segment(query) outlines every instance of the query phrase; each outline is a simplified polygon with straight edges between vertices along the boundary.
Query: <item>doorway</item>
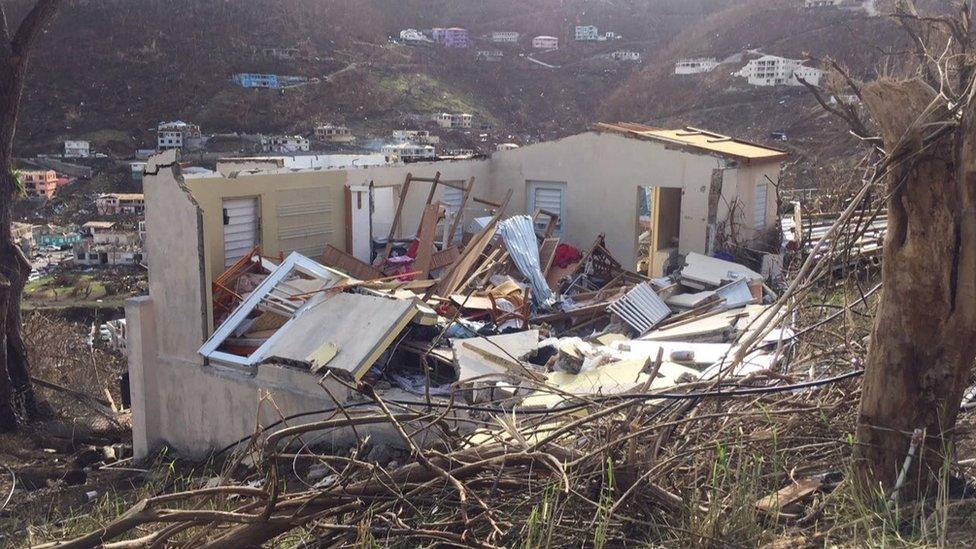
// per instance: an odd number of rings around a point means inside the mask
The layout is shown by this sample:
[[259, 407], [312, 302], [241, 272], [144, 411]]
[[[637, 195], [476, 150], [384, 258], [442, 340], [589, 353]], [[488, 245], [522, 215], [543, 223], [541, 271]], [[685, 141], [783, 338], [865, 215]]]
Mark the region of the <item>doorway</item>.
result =
[[663, 276], [668, 261], [672, 254], [678, 250], [680, 238], [681, 205], [682, 191], [681, 187], [639, 186], [637, 205], [638, 209], [636, 235], [636, 243], [638, 262], [637, 268], [639, 272], [645, 272], [652, 277]]

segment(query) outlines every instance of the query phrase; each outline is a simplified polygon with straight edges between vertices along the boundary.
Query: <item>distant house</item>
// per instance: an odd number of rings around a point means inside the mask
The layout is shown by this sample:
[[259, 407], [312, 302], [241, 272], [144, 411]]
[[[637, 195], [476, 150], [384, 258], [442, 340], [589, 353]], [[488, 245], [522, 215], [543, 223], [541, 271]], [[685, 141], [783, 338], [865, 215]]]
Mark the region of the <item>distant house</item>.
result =
[[620, 50], [612, 53], [611, 56], [614, 60], [622, 62], [635, 62], [639, 63], [641, 60], [641, 53], [639, 52], [627, 50]]
[[558, 49], [559, 41], [557, 37], [543, 35], [534, 37], [532, 41], [532, 45], [533, 49], [545, 49], [549, 50]]
[[690, 59], [681, 59], [675, 63], [675, 67], [674, 74], [681, 75], [695, 74], [709, 72], [719, 65], [718, 61], [714, 58], [692, 58]]
[[35, 245], [34, 234], [33, 230], [34, 226], [28, 223], [22, 223], [14, 221], [11, 225], [11, 235], [13, 243], [19, 246], [24, 253], [29, 255]]
[[20, 180], [24, 187], [25, 193], [29, 198], [39, 198], [47, 200], [53, 198], [58, 189], [58, 178], [56, 172], [52, 170], [35, 170], [31, 171], [23, 171], [19, 172]]
[[400, 31], [399, 35], [401, 40], [408, 43], [420, 43], [429, 44], [433, 42], [433, 41], [417, 29], [405, 29]]
[[493, 62], [499, 62], [504, 56], [504, 52], [497, 50], [478, 50], [476, 53], [476, 60], [482, 61]]
[[283, 153], [306, 152], [310, 150], [310, 144], [308, 139], [302, 136], [294, 135], [277, 135], [275, 136], [261, 136], [260, 141], [261, 148], [263, 152], [278, 152]]
[[294, 47], [283, 47], [267, 46], [259, 49], [261, 56], [270, 59], [276, 59], [280, 61], [288, 61], [304, 57], [302, 50]]
[[845, 2], [845, 0], [804, 0], [804, 8], [814, 8], [835, 7], [843, 5]]
[[80, 234], [62, 227], [51, 225], [37, 225], [33, 227], [33, 238], [38, 247], [44, 247], [66, 248], [75, 244], [81, 242], [82, 238]]
[[145, 201], [143, 193], [109, 193], [100, 195], [95, 201], [97, 210], [100, 215], [133, 214], [144, 214], [145, 210]]
[[801, 80], [813, 85], [819, 85], [823, 72], [815, 68], [804, 66], [803, 61], [769, 55], [765, 55], [759, 58], [749, 61], [737, 74], [741, 77], [747, 78], [749, 84], [756, 86], [802, 86]]
[[601, 38], [597, 27], [592, 25], [579, 25], [575, 27], [574, 39], [579, 42], [592, 41], [600, 41]]
[[356, 141], [356, 138], [348, 127], [343, 125], [325, 124], [316, 127], [314, 133], [316, 139], [320, 141], [326, 141], [336, 143], [350, 143]]
[[157, 127], [157, 151], [176, 149], [193, 148], [201, 143], [202, 137], [200, 126], [181, 121], [174, 121], [161, 123]]
[[491, 33], [490, 38], [491, 42], [496, 43], [517, 43], [519, 39], [520, 35], [518, 32], [506, 31], [495, 31]]
[[64, 158], [86, 158], [90, 157], [90, 144], [88, 141], [76, 140], [69, 140], [64, 142]]
[[430, 145], [424, 145], [409, 143], [383, 145], [382, 153], [392, 160], [398, 159], [404, 162], [410, 162], [426, 160], [432, 160], [436, 158], [436, 148]]
[[440, 127], [454, 129], [469, 129], [472, 127], [473, 115], [465, 113], [458, 114], [446, 113], [439, 113], [434, 115], [433, 114], [433, 119]]
[[450, 28], [435, 28], [431, 30], [433, 41], [443, 45], [448, 48], [468, 48], [470, 45], [470, 39], [467, 29], [456, 27]]
[[232, 76], [232, 81], [242, 87], [253, 89], [257, 88], [276, 89], [282, 89], [307, 84], [309, 79], [305, 77], [297, 76], [289, 76], [270, 74], [248, 73], [237, 73]]
[[496, 152], [499, 152], [513, 150], [520, 148], [519, 144], [513, 143], [500, 143], [495, 146]]
[[136, 265], [142, 264], [144, 256], [141, 247], [137, 243], [119, 244], [98, 244], [82, 241], [74, 244], [72, 263], [76, 265], [93, 267], [102, 266]]
[[440, 138], [426, 130], [394, 130], [391, 136], [394, 143], [406, 143], [410, 142], [433, 145], [440, 143]]
[[615, 40], [619, 40], [623, 38], [623, 36], [615, 32], [611, 31], [608, 31], [599, 39], [608, 41]]
[[139, 237], [136, 231], [132, 230], [126, 230], [114, 222], [106, 221], [89, 221], [82, 225], [82, 234], [84, 238], [90, 239], [93, 244], [98, 246], [105, 245], [135, 245], [138, 241]]

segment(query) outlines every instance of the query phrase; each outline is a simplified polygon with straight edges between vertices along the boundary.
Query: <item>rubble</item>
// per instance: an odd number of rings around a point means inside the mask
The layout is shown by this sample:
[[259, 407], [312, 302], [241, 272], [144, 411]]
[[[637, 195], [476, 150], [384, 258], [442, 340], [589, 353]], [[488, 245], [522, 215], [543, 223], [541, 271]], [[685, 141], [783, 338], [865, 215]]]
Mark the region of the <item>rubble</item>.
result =
[[[621, 265], [606, 248], [601, 234], [585, 252], [552, 236], [558, 216], [547, 212], [503, 218], [509, 197], [459, 234], [439, 227], [459, 228], [458, 218], [448, 214], [443, 204], [428, 200], [414, 239], [394, 246], [391, 239], [372, 265], [329, 245], [323, 252], [323, 265], [295, 252], [285, 259], [262, 257], [256, 248], [222, 274], [214, 284], [214, 309], [220, 312], [221, 323], [199, 352], [212, 361], [244, 366], [271, 363], [371, 384], [383, 379], [414, 394], [453, 396], [456, 390], [467, 403], [496, 403], [513, 410], [553, 407], [593, 395], [611, 395], [661, 389], [691, 380], [708, 379], [729, 366], [740, 376], [776, 366], [793, 337], [788, 328], [773, 330], [739, 358], [739, 339], [750, 336], [771, 312], [764, 302], [774, 298], [760, 274], [743, 265], [691, 252], [675, 263], [679, 268], [666, 277], [652, 280]], [[439, 175], [427, 180], [410, 176], [406, 182], [440, 184]], [[651, 373], [650, 368], [659, 353], [663, 357]]]

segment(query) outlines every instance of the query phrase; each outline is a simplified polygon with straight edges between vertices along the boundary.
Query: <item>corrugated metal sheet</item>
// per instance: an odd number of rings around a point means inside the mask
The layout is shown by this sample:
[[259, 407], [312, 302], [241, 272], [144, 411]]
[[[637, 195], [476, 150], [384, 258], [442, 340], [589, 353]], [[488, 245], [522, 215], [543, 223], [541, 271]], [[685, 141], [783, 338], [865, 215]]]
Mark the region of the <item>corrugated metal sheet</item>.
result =
[[629, 135], [640, 138], [672, 143], [747, 161], [771, 161], [784, 160], [789, 156], [785, 151], [740, 140], [727, 136], [694, 128], [670, 130], [636, 124], [624, 123], [611, 124], [601, 123], [594, 127], [599, 130], [612, 131]]
[[533, 226], [531, 218], [525, 215], [517, 215], [498, 223], [498, 230], [512, 259], [522, 274], [530, 279], [532, 287], [532, 296], [537, 305], [550, 306], [555, 300], [555, 296], [541, 271], [538, 242]]
[[654, 290], [649, 281], [635, 286], [631, 291], [609, 305], [609, 310], [620, 317], [629, 325], [643, 335], [671, 314], [671, 310]]

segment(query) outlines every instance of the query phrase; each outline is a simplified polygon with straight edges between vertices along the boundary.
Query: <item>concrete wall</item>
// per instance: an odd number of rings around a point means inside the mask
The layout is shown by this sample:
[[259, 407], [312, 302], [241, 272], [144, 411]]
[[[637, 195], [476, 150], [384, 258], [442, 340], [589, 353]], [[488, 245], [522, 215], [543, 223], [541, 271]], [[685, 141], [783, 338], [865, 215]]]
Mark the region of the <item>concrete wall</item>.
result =
[[[218, 198], [218, 187], [228, 183], [215, 180], [216, 186], [204, 188], [200, 185], [192, 198], [179, 173], [177, 151], [168, 151], [150, 160], [145, 181], [146, 199], [147, 251], [155, 257], [149, 276], [149, 295], [126, 301], [128, 361], [132, 392], [134, 450], [137, 457], [145, 457], [161, 445], [169, 445], [181, 455], [196, 459], [252, 433], [258, 424], [270, 424], [284, 415], [330, 407], [334, 402], [309, 373], [273, 365], [263, 365], [251, 370], [220, 367], [206, 364], [197, 350], [208, 335], [209, 281], [205, 279], [205, 255], [206, 242], [213, 246], [212, 235], [204, 236], [204, 229], [211, 230], [215, 226], [212, 217], [194, 198], [211, 208]], [[347, 389], [332, 381], [329, 388], [341, 399], [346, 399]], [[252, 192], [259, 181], [245, 181], [242, 190]], [[342, 192], [341, 177], [337, 188]]]
[[[127, 345], [133, 397], [134, 446], [140, 458], [161, 444], [169, 444], [185, 456], [198, 458], [254, 432], [256, 423], [275, 421], [279, 415], [328, 408], [333, 401], [309, 373], [268, 364], [247, 370], [207, 365], [197, 351], [210, 332], [210, 283], [224, 266], [221, 199], [258, 196], [262, 213], [261, 240], [266, 255], [285, 253], [291, 249], [282, 235], [293, 228], [289, 224], [308, 216], [329, 230], [324, 236], [332, 245], [346, 249], [346, 186], [401, 185], [407, 173], [430, 178], [439, 170], [444, 181], [476, 178], [474, 194], [498, 201], [510, 189], [514, 194], [506, 214], [527, 213], [527, 181], [560, 181], [566, 183], [564, 240], [586, 249], [597, 235], [604, 232], [610, 249], [625, 266], [633, 266], [636, 246], [639, 186], [681, 187], [680, 250], [707, 252], [709, 189], [722, 188], [715, 222], [727, 221], [729, 205], [739, 200], [736, 222], [740, 238], [752, 238], [756, 183], [778, 180], [779, 164], [738, 165], [716, 157], [669, 148], [662, 144], [613, 134], [593, 132], [495, 154], [490, 160], [426, 163], [335, 171], [285, 172], [235, 176], [180, 176], [176, 150], [153, 157], [146, 167], [146, 254], [153, 258], [149, 276], [149, 296], [127, 301]], [[430, 186], [423, 182], [412, 187], [406, 197], [401, 236], [411, 236], [416, 229]], [[767, 224], [775, 224], [775, 188], [770, 184], [767, 203]], [[344, 387], [332, 386], [338, 400], [348, 397]], [[466, 212], [468, 218], [478, 214], [473, 207]], [[293, 212], [292, 206], [312, 205]], [[434, 197], [443, 198], [443, 188]]]
[[147, 205], [145, 222], [147, 233], [145, 249], [148, 256], [154, 258], [149, 274], [149, 292], [153, 303], [161, 305], [157, 317], [157, 344], [162, 356], [202, 365], [203, 361], [196, 351], [208, 331], [208, 303], [209, 284], [201, 267], [200, 258], [204, 256], [204, 225], [201, 211], [183, 184], [179, 172], [177, 151], [171, 150], [150, 159], [144, 184]]
[[[525, 212], [527, 208], [527, 181], [566, 182], [563, 239], [584, 249], [591, 245], [597, 235], [603, 233], [611, 251], [622, 264], [631, 268], [636, 260], [637, 215], [637, 190], [639, 186], [679, 187], [683, 189], [681, 208], [680, 247], [682, 251], [706, 251], [708, 197], [713, 170], [727, 168], [725, 159], [668, 148], [664, 144], [607, 133], [588, 132], [559, 140], [496, 153], [492, 158], [492, 194], [500, 197], [508, 188], [514, 191], [513, 200], [516, 210]], [[723, 194], [735, 192], [733, 188], [723, 185]]]
[[213, 279], [225, 270], [222, 200], [230, 198], [258, 197], [261, 223], [259, 237], [262, 253], [269, 256], [286, 255], [295, 250], [315, 259], [322, 255], [326, 242], [344, 250], [346, 245], [345, 171], [314, 171], [298, 172], [286, 171], [255, 174], [240, 174], [236, 177], [225, 177], [217, 175], [186, 176], [186, 185], [201, 210], [206, 267], [206, 286], [208, 290]]

